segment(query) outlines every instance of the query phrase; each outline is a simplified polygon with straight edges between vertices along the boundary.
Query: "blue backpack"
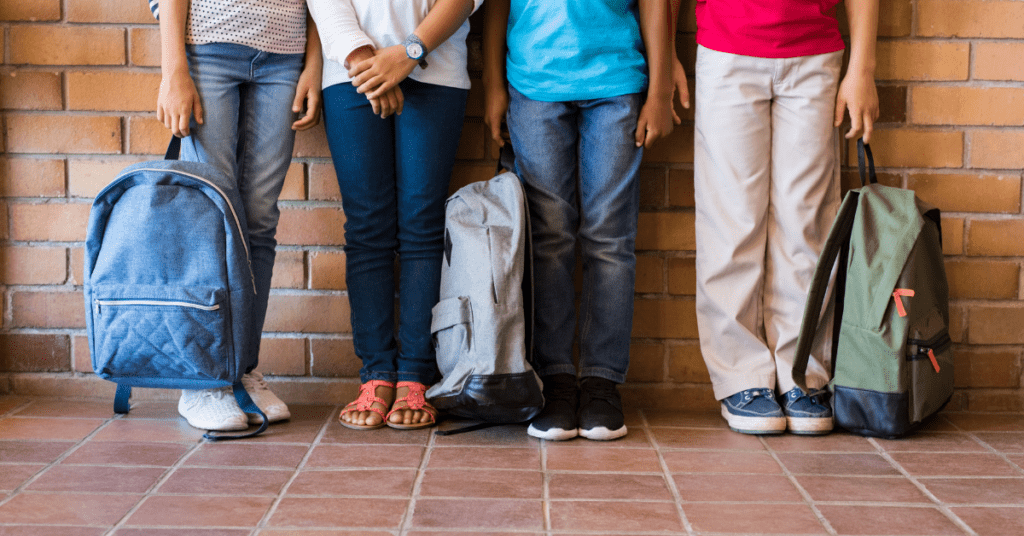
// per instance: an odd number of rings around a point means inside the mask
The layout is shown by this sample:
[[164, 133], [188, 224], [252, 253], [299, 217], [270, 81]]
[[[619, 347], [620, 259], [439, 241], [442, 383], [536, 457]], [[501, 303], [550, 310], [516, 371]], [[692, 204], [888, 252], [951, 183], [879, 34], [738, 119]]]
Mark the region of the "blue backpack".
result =
[[143, 162], [128, 167], [96, 196], [90, 213], [84, 265], [84, 293], [87, 331], [93, 368], [98, 376], [118, 384], [114, 405], [115, 413], [128, 413], [131, 387], [194, 389], [216, 388], [231, 385], [243, 411], [263, 415], [263, 425], [256, 432], [240, 436], [208, 435], [208, 439], [249, 437], [265, 430], [267, 419], [242, 387], [240, 378], [255, 366], [259, 332], [252, 328], [255, 285], [249, 259], [246, 220], [235, 182], [207, 163], [177, 161], [181, 141], [174, 137], [164, 161]]

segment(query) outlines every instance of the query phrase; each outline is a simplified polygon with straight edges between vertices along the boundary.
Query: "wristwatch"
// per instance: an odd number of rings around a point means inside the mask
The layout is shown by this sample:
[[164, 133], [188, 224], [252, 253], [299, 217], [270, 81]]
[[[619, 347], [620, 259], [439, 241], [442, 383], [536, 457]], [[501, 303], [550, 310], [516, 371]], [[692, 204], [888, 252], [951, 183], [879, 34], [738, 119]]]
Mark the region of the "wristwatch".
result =
[[413, 33], [408, 36], [403, 43], [407, 56], [419, 63], [420, 67], [425, 69], [427, 65], [425, 58], [428, 52], [427, 48], [419, 37]]

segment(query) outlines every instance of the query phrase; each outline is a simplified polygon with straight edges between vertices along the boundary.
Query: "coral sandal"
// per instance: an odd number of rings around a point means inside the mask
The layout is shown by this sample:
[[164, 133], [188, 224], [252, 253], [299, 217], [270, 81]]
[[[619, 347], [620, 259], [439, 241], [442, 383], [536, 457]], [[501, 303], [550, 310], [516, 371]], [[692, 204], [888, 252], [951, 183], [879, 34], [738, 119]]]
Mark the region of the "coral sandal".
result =
[[[382, 380], [371, 380], [361, 385], [359, 389], [360, 393], [357, 399], [345, 406], [339, 415], [339, 420], [340, 424], [348, 428], [359, 430], [367, 430], [378, 429], [386, 426], [386, 418], [390, 413], [385, 415], [384, 410], [372, 406], [376, 403], [387, 408], [388, 404], [384, 399], [377, 397], [375, 392], [377, 387], [384, 387], [395, 388], [395, 383]], [[380, 415], [382, 420], [379, 424], [371, 425], [363, 425], [345, 421], [341, 417], [347, 413], [355, 411], [371, 411]]]
[[[436, 424], [437, 410], [425, 400], [425, 392], [427, 388], [424, 384], [416, 382], [398, 381], [397, 388], [408, 387], [409, 391], [406, 396], [397, 399], [388, 413], [385, 419], [386, 425], [392, 428], [402, 430], [412, 430], [432, 427]], [[394, 423], [390, 421], [390, 417], [394, 412], [407, 409], [412, 410], [421, 410], [426, 412], [430, 417], [429, 422], [423, 422], [407, 424], [403, 423]], [[399, 407], [400, 402], [405, 404]]]

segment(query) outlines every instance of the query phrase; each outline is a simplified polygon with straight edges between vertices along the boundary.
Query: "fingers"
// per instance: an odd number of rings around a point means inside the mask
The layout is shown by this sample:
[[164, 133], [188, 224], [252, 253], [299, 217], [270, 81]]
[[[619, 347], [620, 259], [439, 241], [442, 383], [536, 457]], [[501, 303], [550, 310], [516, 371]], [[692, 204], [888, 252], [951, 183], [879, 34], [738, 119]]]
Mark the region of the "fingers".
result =
[[870, 139], [873, 129], [873, 123], [875, 118], [869, 113], [865, 113], [863, 121], [863, 136], [864, 143], [869, 143]]
[[381, 115], [381, 105], [379, 99], [369, 99], [373, 113], [376, 115]]
[[395, 114], [401, 115], [404, 108], [404, 94], [399, 86], [395, 86], [394, 90], [393, 92], [398, 102]]
[[846, 110], [846, 99], [840, 93], [837, 98], [835, 109], [834, 122], [834, 127], [838, 127], [842, 124]]
[[196, 94], [194, 100], [193, 99], [192, 112], [195, 117], [197, 123], [201, 125], [203, 124], [203, 117], [204, 113], [202, 105], [198, 94]]
[[860, 108], [851, 106], [849, 109], [849, 113], [851, 121], [851, 128], [844, 137], [848, 139], [855, 139], [861, 137], [864, 132], [864, 113]]
[[647, 136], [647, 123], [646, 118], [641, 116], [640, 120], [638, 122], [637, 127], [635, 133], [635, 139], [636, 147], [640, 147], [644, 146], [645, 140]]

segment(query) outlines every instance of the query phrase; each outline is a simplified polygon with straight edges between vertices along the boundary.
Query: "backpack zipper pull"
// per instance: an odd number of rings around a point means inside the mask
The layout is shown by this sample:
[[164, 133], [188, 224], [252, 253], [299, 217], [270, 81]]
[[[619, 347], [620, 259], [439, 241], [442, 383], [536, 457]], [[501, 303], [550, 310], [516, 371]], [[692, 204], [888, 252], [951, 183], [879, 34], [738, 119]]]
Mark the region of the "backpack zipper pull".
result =
[[940, 367], [937, 361], [936, 357], [932, 348], [929, 348], [927, 354], [936, 373], [940, 373]]

